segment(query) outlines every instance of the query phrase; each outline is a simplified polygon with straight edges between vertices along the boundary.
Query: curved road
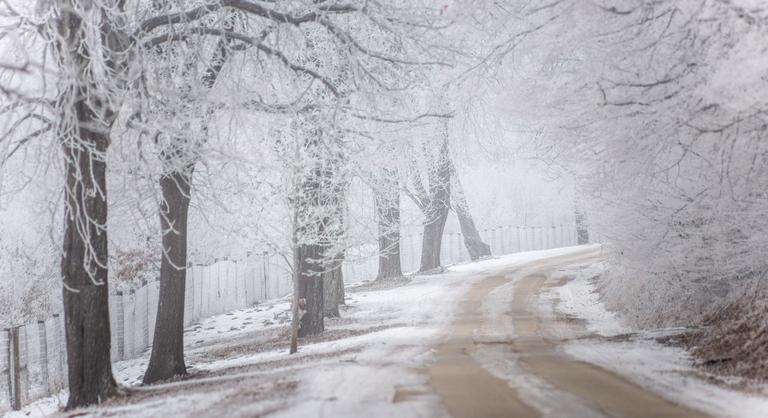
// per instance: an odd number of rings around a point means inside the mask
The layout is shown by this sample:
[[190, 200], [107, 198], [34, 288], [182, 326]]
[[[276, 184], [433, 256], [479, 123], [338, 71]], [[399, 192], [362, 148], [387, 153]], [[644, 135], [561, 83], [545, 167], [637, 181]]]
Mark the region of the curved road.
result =
[[[563, 416], [574, 417], [705, 417], [702, 413], [683, 407], [632, 383], [623, 377], [605, 369], [572, 358], [559, 349], [563, 341], [551, 335], [563, 335], [563, 331], [584, 338], [594, 337], [578, 322], [560, 315], [545, 315], [536, 307], [539, 294], [545, 286], [562, 286], [564, 281], [545, 280], [551, 270], [572, 264], [586, 262], [598, 255], [593, 250], [581, 254], [550, 258], [514, 271], [491, 276], [475, 284], [461, 302], [460, 310], [451, 326], [449, 339], [436, 347], [436, 360], [427, 370], [431, 387], [440, 396], [445, 407], [454, 418]], [[477, 361], [478, 353], [490, 345], [509, 363], [513, 363], [526, 374], [544, 381], [553, 393], [543, 397], [553, 405], [534, 406], [505, 380], [492, 374]], [[510, 293], [508, 310], [501, 315], [490, 314], [483, 304], [494, 290]], [[490, 340], [478, 337], [483, 331], [505, 326], [515, 330], [504, 337]]]

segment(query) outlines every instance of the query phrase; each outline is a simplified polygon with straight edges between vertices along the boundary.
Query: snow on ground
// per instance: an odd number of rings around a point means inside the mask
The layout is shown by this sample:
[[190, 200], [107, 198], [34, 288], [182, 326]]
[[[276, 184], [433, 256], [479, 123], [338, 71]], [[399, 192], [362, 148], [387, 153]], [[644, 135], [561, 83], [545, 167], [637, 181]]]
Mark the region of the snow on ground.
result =
[[[185, 329], [185, 344], [187, 354], [199, 351], [223, 338], [229, 340], [256, 332], [275, 329], [289, 321], [290, 307], [289, 302], [285, 299], [266, 303], [201, 320]], [[134, 387], [140, 385], [149, 360], [150, 347], [139, 357], [113, 363], [113, 372], [118, 383], [125, 387]], [[38, 400], [26, 406], [20, 411], [13, 411], [5, 413], [4, 418], [39, 417], [50, 415], [61, 409], [67, 402], [68, 393], [64, 391], [59, 394]], [[210, 367], [208, 363], [193, 364], [188, 363], [189, 372], [193, 372], [197, 368], [206, 369]]]
[[[451, 320], [458, 298], [473, 284], [490, 274], [541, 259], [583, 251], [583, 248], [566, 248], [516, 254], [450, 267], [445, 273], [425, 276], [413, 276], [409, 282], [385, 286], [373, 284], [348, 288], [347, 301], [340, 319], [327, 320], [325, 334], [301, 341], [299, 354], [287, 355], [289, 308], [287, 300], [275, 301], [203, 320], [185, 330], [186, 358], [191, 375], [188, 379], [145, 387], [139, 385], [150, 354], [148, 349], [140, 358], [114, 363], [115, 377], [128, 391], [128, 396], [82, 411], [83, 416], [175, 417], [180, 416], [251, 416], [271, 412], [280, 417], [297, 417], [331, 415], [338, 417], [359, 417], [361, 405], [365, 405], [366, 415], [373, 417], [408, 416], [443, 416], [444, 412], [436, 396], [425, 394], [426, 377], [416, 371], [433, 355], [431, 347]], [[47, 415], [65, 403], [66, 393], [56, 398], [46, 398], [25, 407], [23, 411], [6, 414], [7, 418]], [[421, 395], [405, 401], [395, 401], [396, 393], [417, 393]]]
[[[572, 394], [559, 390], [543, 379], [524, 370], [519, 364], [518, 355], [504, 345], [490, 344], [480, 346], [472, 357], [494, 376], [507, 381], [510, 386], [515, 388], [523, 400], [538, 410], [544, 418], [555, 418], [573, 416], [588, 418], [604, 416], [585, 406], [582, 401]], [[481, 305], [484, 317], [489, 319], [480, 330], [475, 332], [475, 340], [488, 342], [499, 341], [510, 341], [516, 337], [510, 309], [513, 305], [513, 295], [517, 280], [541, 268], [541, 263], [534, 266], [523, 266], [515, 272], [506, 274], [511, 280], [491, 291]], [[600, 247], [596, 245], [571, 247], [546, 251], [546, 256], [539, 259], [561, 256], [599, 254]], [[498, 260], [499, 267], [504, 266], [503, 260]]]
[[590, 265], [583, 265], [555, 272], [551, 278], [573, 277], [569, 282], [544, 293], [542, 309], [549, 309], [554, 304], [557, 311], [568, 316], [585, 320], [588, 330], [600, 336], [615, 338], [576, 339], [566, 344], [565, 351], [573, 357], [619, 373], [640, 386], [656, 392], [672, 400], [715, 416], [744, 418], [768, 416], [768, 398], [728, 389], [707, 381], [705, 376], [695, 368], [691, 357], [681, 348], [663, 345], [655, 339], [678, 330], [633, 331], [618, 320], [614, 313], [607, 311], [599, 296], [594, 278], [604, 270], [603, 262]]
[[[151, 417], [213, 416], [255, 416], [269, 412], [278, 417], [326, 416], [359, 417], [362, 404], [369, 417], [410, 416], [444, 416], [439, 398], [428, 393], [426, 377], [417, 370], [432, 358], [432, 346], [444, 336], [445, 327], [452, 319], [457, 300], [469, 287], [485, 277], [516, 267], [515, 277], [523, 277], [532, 262], [549, 258], [594, 252], [598, 247], [578, 247], [518, 254], [454, 266], [442, 274], [412, 277], [410, 281], [386, 286], [371, 284], [349, 287], [342, 318], [327, 321], [327, 331], [321, 336], [303, 340], [298, 355], [287, 355], [289, 303], [283, 299], [203, 320], [186, 329], [186, 353], [191, 378], [147, 387], [139, 385], [150, 352], [136, 359], [114, 363], [115, 376], [124, 387], [131, 388], [128, 396], [82, 412], [86, 416]], [[654, 337], [670, 331], [635, 333], [605, 309], [595, 288], [595, 277], [606, 268], [602, 263], [577, 265], [551, 273], [549, 282], [570, 278], [563, 286], [552, 286], [541, 295], [539, 309], [581, 319], [593, 337], [573, 339], [565, 345], [566, 354], [617, 372], [640, 385], [682, 403], [724, 417], [768, 417], [768, 400], [731, 390], [706, 382], [683, 350], [658, 344]], [[523, 371], [509, 350], [502, 352], [499, 345], [487, 344], [473, 355], [489, 370], [518, 389], [522, 397], [547, 416], [600, 416], [571, 395], [557, 390], [542, 379]], [[476, 331], [478, 341], [507, 340], [515, 331], [508, 312], [514, 281], [492, 290], [482, 308], [485, 316], [500, 319], [495, 327]], [[6, 418], [38, 417], [53, 413], [66, 402], [66, 393], [27, 405], [23, 411], [7, 413]], [[419, 395], [398, 400], [399, 393]]]
[[[348, 315], [362, 323], [394, 321], [400, 323], [405, 319], [408, 325], [399, 327], [390, 334], [383, 332], [371, 337], [372, 344], [356, 356], [353, 365], [335, 365], [310, 371], [307, 375], [308, 384], [299, 404], [278, 413], [279, 417], [327, 416], [344, 417], [360, 417], [360, 405], [365, 405], [365, 416], [372, 417], [412, 416], [447, 416], [435, 395], [426, 395], [426, 377], [414, 370], [430, 359], [433, 344], [444, 335], [440, 332], [452, 320], [458, 298], [472, 285], [490, 275], [537, 260], [571, 253], [580, 249], [566, 248], [509, 255], [479, 262], [453, 266], [444, 274], [428, 276], [416, 276], [410, 284], [390, 290], [361, 293], [360, 298], [376, 308]], [[421, 395], [405, 402], [392, 402], [398, 389], [415, 392]], [[389, 311], [390, 319], [379, 317], [382, 311]]]
[[[251, 307], [208, 318], [203, 319], [185, 329], [185, 352], [188, 357], [199, 352], [204, 352], [213, 345], [218, 345], [227, 341], [246, 338], [253, 332], [274, 331], [290, 322], [290, 304], [287, 297], [282, 299], [259, 304]], [[140, 357], [114, 363], [113, 370], [116, 378], [119, 383], [127, 387], [132, 387], [140, 385], [149, 360], [150, 346]], [[197, 370], [203, 370], [209, 368], [209, 362], [192, 363], [188, 361], [187, 365], [190, 372]]]
[[[597, 262], [582, 267], [575, 273], [571, 273], [579, 278], [564, 285], [554, 288], [550, 295], [555, 294], [558, 300], [557, 310], [566, 315], [577, 317], [586, 320], [587, 329], [592, 332], [606, 337], [628, 333], [630, 329], [623, 325], [614, 312], [607, 311], [600, 300], [600, 294], [594, 289], [594, 281], [605, 272], [606, 268], [605, 262]], [[568, 274], [568, 270], [559, 272], [559, 274]]]
[[62, 392], [58, 394], [38, 400], [26, 406], [20, 411], [12, 411], [6, 412], [3, 416], [3, 418], [43, 417], [50, 415], [63, 408], [67, 401], [67, 392]]

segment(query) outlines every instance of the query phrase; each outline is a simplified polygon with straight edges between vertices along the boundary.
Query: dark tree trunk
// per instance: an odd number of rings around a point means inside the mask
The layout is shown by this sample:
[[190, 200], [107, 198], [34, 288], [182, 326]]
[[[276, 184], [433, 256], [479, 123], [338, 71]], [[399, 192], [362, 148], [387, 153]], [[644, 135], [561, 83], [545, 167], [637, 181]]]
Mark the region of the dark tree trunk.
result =
[[451, 174], [447, 140], [447, 137], [441, 146], [435, 166], [431, 169], [429, 175], [430, 197], [425, 213], [420, 272], [428, 272], [433, 271], [441, 267], [440, 255], [442, 242], [442, 237], [450, 206], [450, 180]]
[[111, 346], [108, 301], [108, 250], [107, 225], [106, 153], [109, 142], [108, 134], [87, 130], [88, 126], [102, 126], [82, 98], [75, 106], [79, 128], [79, 136], [74, 144], [63, 143], [66, 168], [66, 199], [63, 250], [61, 269], [63, 280], [63, 296], [68, 370], [69, 396], [66, 408], [70, 409], [99, 403], [116, 393], [117, 386], [112, 374], [110, 351]]
[[442, 242], [442, 237], [449, 209], [445, 208], [437, 217], [430, 222], [425, 224], [423, 230], [423, 238], [422, 245], [421, 262], [419, 271], [423, 273], [435, 271], [441, 267], [441, 257], [440, 257]]
[[326, 139], [333, 141], [332, 132], [326, 132], [319, 128], [321, 114], [314, 109], [302, 115], [306, 118], [306, 125], [313, 127], [306, 135], [304, 143], [304, 150], [312, 167], [300, 181], [295, 201], [295, 222], [297, 247], [298, 294], [300, 314], [298, 338], [321, 333], [324, 329], [324, 316], [326, 312], [335, 316], [339, 314], [338, 306], [343, 300], [343, 279], [340, 265], [344, 258], [343, 250], [338, 254], [344, 234], [344, 213], [345, 189], [347, 184], [341, 169], [344, 163], [344, 156], [338, 153], [327, 153], [328, 148], [323, 145]]
[[187, 229], [191, 192], [189, 176], [179, 172], [174, 172], [160, 177], [162, 197], [160, 212], [163, 254], [161, 264], [159, 298], [154, 337], [150, 361], [143, 380], [145, 384], [171, 378], [178, 375], [186, 374], [183, 346], [185, 291], [187, 256]]
[[451, 168], [452, 179], [454, 187], [451, 191], [451, 197], [453, 201], [453, 207], [456, 212], [459, 222], [464, 241], [465, 246], [472, 260], [476, 260], [482, 257], [491, 256], [491, 251], [490, 246], [482, 241], [473, 219], [457, 173], [452, 163]]
[[[66, 410], [103, 402], [118, 391], [111, 369], [111, 336], [108, 302], [108, 242], [107, 219], [108, 211], [106, 181], [106, 153], [110, 141], [109, 132], [115, 115], [93, 84], [93, 76], [86, 70], [90, 54], [77, 5], [70, 2], [62, 2], [57, 21], [59, 37], [55, 48], [65, 76], [60, 80], [70, 85], [61, 87], [58, 103], [67, 107], [61, 110], [74, 113], [74, 122], [62, 115], [58, 126], [65, 163], [65, 202], [63, 243], [61, 265], [69, 392]], [[110, 22], [105, 18], [99, 23], [103, 33], [111, 33]], [[103, 39], [112, 52], [119, 53], [119, 48], [111, 43], [111, 39]], [[109, 60], [108, 64], [118, 73], [117, 61]]]
[[[322, 215], [323, 197], [323, 178], [324, 172], [319, 151], [320, 132], [310, 132], [305, 139], [305, 149], [308, 155], [312, 157], [315, 165], [301, 181], [296, 195], [295, 217], [298, 231], [297, 235], [296, 258], [299, 283], [298, 290], [299, 314], [300, 318], [298, 333], [298, 337], [302, 337], [319, 334], [324, 330], [324, 318], [323, 259], [325, 254], [323, 242], [326, 221]], [[316, 115], [309, 113], [307, 118], [314, 123]]]
[[400, 256], [400, 196], [397, 179], [397, 174], [394, 170], [383, 169], [380, 178], [382, 190], [376, 194], [375, 203], [378, 221], [378, 234], [379, 256], [377, 280], [384, 280], [401, 277], [402, 271]]
[[[301, 262], [298, 246], [299, 233], [297, 228], [294, 227], [292, 234], [293, 264], [292, 278], [293, 290], [291, 308], [291, 336], [289, 354], [295, 354], [298, 350], [298, 332], [300, 325], [300, 320], [301, 310], [299, 306], [299, 290], [301, 281], [299, 269]], [[293, 224], [298, 226], [298, 211], [294, 209], [293, 220]]]
[[322, 246], [315, 244], [300, 244], [298, 248], [299, 272], [299, 286], [298, 291], [300, 318], [298, 337], [302, 337], [319, 334], [324, 330], [324, 295], [322, 274], [323, 270], [322, 262], [323, 254]]
[[[162, 238], [162, 251], [159, 295], [152, 350], [148, 367], [143, 379], [143, 383], [151, 383], [186, 374], [183, 337], [184, 325], [186, 272], [187, 262], [188, 216], [191, 197], [191, 183], [197, 158], [197, 152], [206, 140], [208, 122], [214, 111], [209, 108], [201, 117], [202, 138], [196, 142], [194, 138], [176, 137], [170, 138], [170, 144], [160, 152], [160, 157], [164, 164], [165, 173], [159, 179], [162, 197], [159, 213]], [[202, 75], [201, 83], [204, 88], [212, 89], [228, 57], [228, 41], [222, 38], [218, 43], [209, 65]], [[233, 23], [234, 15], [230, 14], [224, 21], [225, 28], [230, 28]], [[166, 2], [161, 2], [156, 4], [162, 6]]]
[[476, 260], [480, 258], [490, 256], [491, 252], [490, 246], [483, 241], [470, 214], [459, 208], [456, 210], [465, 245], [472, 260]]
[[326, 317], [340, 317], [339, 305], [343, 304], [344, 291], [342, 265], [344, 258], [344, 253], [342, 252], [329, 262], [323, 274], [324, 304], [324, 313]]

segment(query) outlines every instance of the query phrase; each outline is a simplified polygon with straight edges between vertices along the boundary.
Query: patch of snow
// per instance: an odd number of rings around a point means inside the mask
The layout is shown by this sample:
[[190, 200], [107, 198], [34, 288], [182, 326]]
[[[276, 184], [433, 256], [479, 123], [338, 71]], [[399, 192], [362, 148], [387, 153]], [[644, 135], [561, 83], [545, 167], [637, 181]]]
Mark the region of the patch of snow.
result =
[[[452, 321], [459, 298], [470, 286], [487, 277], [514, 268], [523, 268], [526, 264], [553, 257], [594, 251], [598, 247], [588, 246], [514, 254], [450, 267], [446, 273], [426, 276], [414, 276], [411, 283], [396, 288], [355, 294], [360, 310], [347, 315], [355, 320], [379, 324], [406, 324], [358, 337], [347, 338], [338, 343], [346, 347], [353, 345], [365, 347], [345, 361], [326, 364], [303, 372], [301, 376], [301, 393], [296, 404], [276, 414], [281, 417], [329, 416], [360, 417], [361, 405], [365, 405], [365, 415], [372, 417], [409, 416], [448, 416], [435, 395], [430, 394], [425, 377], [415, 370], [432, 357], [432, 345], [444, 336], [445, 326]], [[401, 402], [392, 402], [398, 388], [406, 388], [422, 394]], [[305, 354], [324, 350], [322, 342], [302, 349]], [[489, 334], [478, 338], [492, 338]]]
[[571, 281], [564, 285], [555, 288], [551, 291], [544, 293], [544, 300], [550, 299], [554, 296], [558, 301], [557, 307], [558, 311], [569, 316], [578, 317], [587, 321], [587, 330], [602, 336], [611, 336], [628, 333], [630, 329], [623, 324], [615, 313], [607, 310], [601, 302], [599, 293], [595, 288], [594, 279], [604, 273], [606, 269], [605, 262], [591, 263], [581, 268], [559, 271], [557, 276], [564, 275], [574, 277]]
[[696, 371], [688, 354], [683, 349], [663, 345], [652, 340], [634, 339], [627, 342], [574, 342], [566, 345], [566, 352], [576, 358], [616, 372], [627, 377], [631, 381], [643, 387], [663, 395], [672, 400], [715, 416], [739, 418], [763, 418], [768, 416], [768, 399], [763, 397], [725, 388], [703, 380]]
[[499, 256], [475, 262], [460, 264], [450, 267], [449, 271], [458, 272], [470, 272], [476, 274], [491, 274], [517, 267], [522, 267], [526, 264], [550, 258], [565, 256], [576, 256], [591, 253], [597, 253], [601, 251], [601, 246], [598, 244], [563, 247], [545, 250], [529, 251]]
[[27, 405], [20, 411], [12, 411], [6, 412], [3, 416], [3, 418], [32, 418], [45, 417], [55, 413], [61, 409], [66, 405], [68, 398], [68, 391], [63, 391], [55, 395], [40, 399]]
[[[716, 416], [726, 417], [755, 418], [768, 416], [768, 398], [728, 389], [706, 381], [694, 367], [692, 359], [684, 349], [660, 344], [654, 339], [665, 332], [635, 332], [627, 341], [574, 340], [564, 345], [565, 352], [577, 359], [594, 364], [617, 373], [638, 385], [662, 395], [671, 400]], [[612, 336], [631, 333], [633, 330], [623, 325], [613, 313], [608, 311], [599, 296], [593, 278], [606, 268], [601, 262], [590, 266], [560, 271], [560, 275], [573, 276], [572, 280], [544, 294], [541, 301], [551, 306], [553, 300], [559, 300], [555, 307], [560, 313], [585, 320], [588, 330], [601, 336]]]
[[[281, 332], [288, 324], [289, 304], [286, 299], [202, 320], [186, 329], [185, 338], [188, 367], [202, 374], [191, 379], [146, 387], [139, 386], [149, 358], [149, 349], [138, 358], [115, 363], [113, 367], [119, 384], [149, 395], [126, 403], [109, 404], [85, 410], [89, 416], [106, 416], [154, 417], [158, 415], [177, 416], [193, 416], [225, 404], [229, 415], [252, 416], [268, 412], [281, 417], [299, 417], [326, 414], [342, 417], [358, 417], [363, 406], [369, 416], [446, 416], [438, 398], [430, 394], [425, 377], [416, 370], [433, 356], [432, 345], [445, 335], [446, 326], [452, 319], [459, 299], [469, 287], [486, 277], [513, 268], [524, 268], [526, 264], [558, 256], [578, 255], [597, 250], [595, 245], [515, 254], [452, 266], [442, 274], [412, 277], [409, 283], [386, 289], [349, 292], [342, 319], [327, 321], [327, 330], [341, 334], [343, 338], [302, 343], [296, 356], [287, 354], [287, 345], [250, 353], [236, 345], [252, 341], [256, 344], [269, 332]], [[242, 400], [243, 382], [267, 382], [281, 379], [295, 382], [299, 386], [284, 393], [270, 393], [275, 387], [266, 387], [262, 398]], [[44, 412], [34, 416], [42, 416], [59, 408], [63, 401], [47, 398], [24, 408], [17, 416], [30, 416], [35, 408]], [[392, 401], [400, 389], [416, 394], [396, 403]], [[165, 393], [159, 397], [151, 393]]]

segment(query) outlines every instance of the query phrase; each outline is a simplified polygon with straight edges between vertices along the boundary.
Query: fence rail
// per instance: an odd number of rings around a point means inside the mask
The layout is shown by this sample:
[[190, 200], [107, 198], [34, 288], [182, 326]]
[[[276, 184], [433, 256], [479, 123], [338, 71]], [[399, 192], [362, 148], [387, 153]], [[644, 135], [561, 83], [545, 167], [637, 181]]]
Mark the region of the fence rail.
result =
[[[67, 369], [63, 316], [54, 315], [46, 320], [9, 328], [0, 333], [0, 412], [16, 409], [34, 400], [60, 392], [67, 384]], [[274, 254], [260, 254], [240, 261], [218, 260], [210, 265], [189, 265], [187, 273], [184, 324], [188, 326], [198, 320], [253, 305], [258, 302], [283, 297], [292, 291], [292, 279], [284, 259]], [[138, 357], [151, 347], [159, 294], [159, 282], [151, 282], [131, 292], [117, 292], [109, 297], [110, 324], [112, 332], [111, 351], [112, 362]], [[576, 231], [573, 225], [553, 227], [528, 227], [504, 226], [480, 231], [480, 235], [496, 255], [524, 251], [552, 248], [576, 244]], [[344, 279], [347, 284], [376, 278], [378, 260], [374, 245], [359, 248], [356, 255], [353, 250], [342, 266]], [[441, 258], [444, 265], [467, 261], [469, 257], [461, 233], [449, 232], [443, 235]], [[404, 272], [414, 272], [419, 267], [422, 236], [418, 234], [401, 238], [401, 261]]]

